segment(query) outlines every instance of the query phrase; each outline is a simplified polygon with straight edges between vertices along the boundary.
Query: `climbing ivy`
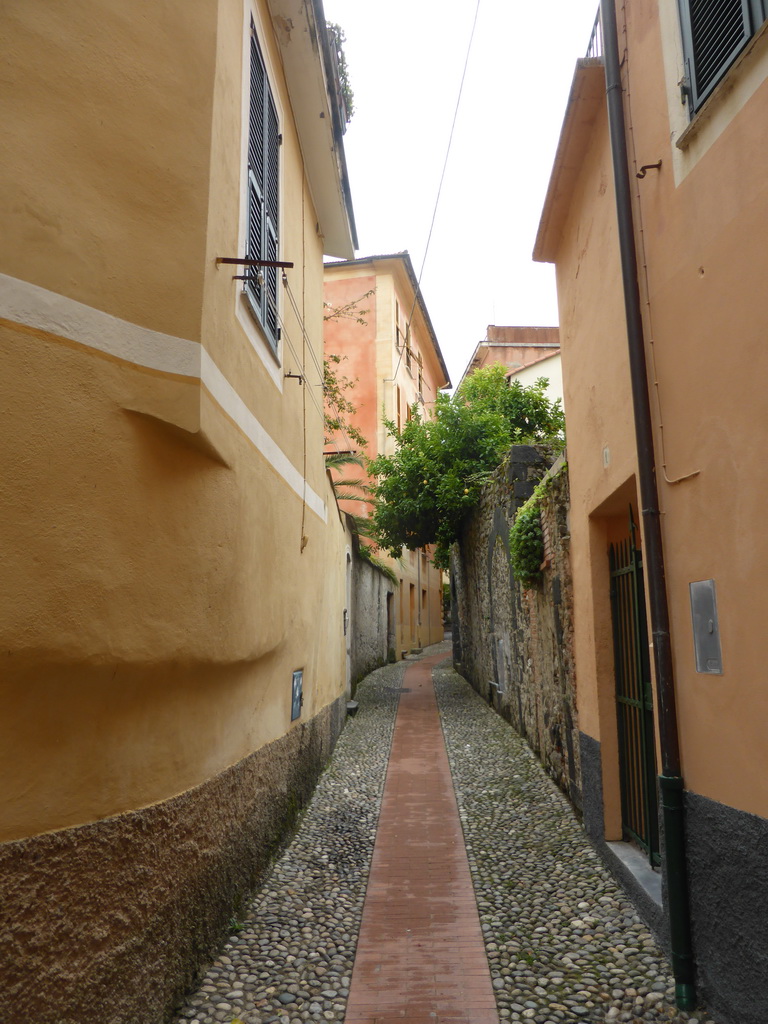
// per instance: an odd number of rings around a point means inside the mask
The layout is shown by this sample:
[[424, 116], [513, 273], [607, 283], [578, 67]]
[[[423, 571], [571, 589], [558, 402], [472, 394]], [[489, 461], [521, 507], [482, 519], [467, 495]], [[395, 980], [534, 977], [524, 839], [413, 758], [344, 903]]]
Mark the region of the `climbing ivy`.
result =
[[544, 559], [544, 547], [540, 511], [540, 499], [537, 488], [532, 497], [520, 508], [510, 531], [510, 557], [514, 576], [524, 587], [530, 587], [541, 578], [541, 565]]
[[541, 567], [545, 557], [543, 531], [541, 521], [541, 509], [543, 499], [557, 477], [567, 469], [564, 461], [555, 475], [547, 475], [536, 487], [532, 495], [518, 511], [510, 531], [510, 559], [514, 578], [525, 587], [531, 587], [541, 580]]

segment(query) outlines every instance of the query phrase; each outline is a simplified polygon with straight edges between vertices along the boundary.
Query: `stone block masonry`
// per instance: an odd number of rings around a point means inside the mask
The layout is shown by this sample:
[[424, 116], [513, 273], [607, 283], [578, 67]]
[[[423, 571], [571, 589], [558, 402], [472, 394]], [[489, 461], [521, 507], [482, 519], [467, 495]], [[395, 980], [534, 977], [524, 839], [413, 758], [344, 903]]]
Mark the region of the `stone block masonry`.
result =
[[394, 651], [395, 637], [388, 609], [395, 601], [395, 585], [382, 570], [358, 554], [357, 549], [358, 542], [356, 537], [356, 544], [351, 565], [351, 602], [349, 627], [351, 631], [350, 642], [350, 669], [352, 690], [364, 677], [389, 661], [390, 651]]
[[[551, 776], [580, 810], [582, 802], [573, 649], [573, 619], [568, 526], [569, 488], [564, 460], [552, 467], [552, 456], [544, 449], [515, 445], [483, 490], [478, 506], [467, 523], [452, 558], [452, 590], [455, 608], [454, 656], [458, 668], [474, 688], [524, 737]], [[531, 495], [537, 483], [549, 473], [550, 479], [540, 505], [545, 552], [540, 581], [527, 589], [515, 580], [510, 560], [509, 531], [518, 511]]]
[[196, 978], [200, 963], [214, 954], [250, 892], [260, 881], [312, 791], [317, 778], [333, 748], [344, 722], [345, 701], [342, 697], [309, 721], [198, 787], [168, 801], [97, 822], [0, 845], [0, 962], [3, 966], [0, 988], [0, 1022], [33, 1021], [37, 1024], [157, 1024], [171, 1013], [173, 1005]]

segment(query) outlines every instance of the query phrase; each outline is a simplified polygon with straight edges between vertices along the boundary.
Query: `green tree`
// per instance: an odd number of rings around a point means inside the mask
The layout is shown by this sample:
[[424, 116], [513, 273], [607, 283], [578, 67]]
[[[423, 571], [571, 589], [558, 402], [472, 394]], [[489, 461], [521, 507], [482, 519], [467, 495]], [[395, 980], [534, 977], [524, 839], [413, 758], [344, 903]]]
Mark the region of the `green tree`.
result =
[[531, 387], [508, 383], [504, 366], [494, 365], [477, 370], [453, 396], [438, 394], [433, 417], [423, 418], [414, 405], [412, 418], [400, 432], [391, 421], [385, 424], [395, 443], [395, 453], [378, 456], [369, 467], [376, 478], [374, 534], [379, 545], [398, 558], [403, 547], [413, 549], [436, 543], [436, 564], [447, 567], [449, 546], [458, 536], [467, 514], [476, 505], [481, 487], [513, 443], [549, 443], [559, 447], [563, 444], [564, 420], [559, 400], [553, 403], [546, 397], [547, 378], [541, 378]]
[[538, 378], [534, 384], [526, 387], [518, 381], [508, 383], [506, 368], [499, 363], [478, 369], [464, 381], [456, 397], [478, 412], [485, 411], [500, 413], [506, 420], [510, 433], [510, 443], [544, 443], [563, 438], [565, 424], [560, 400], [553, 402], [547, 397], [546, 391], [549, 381], [546, 377]]

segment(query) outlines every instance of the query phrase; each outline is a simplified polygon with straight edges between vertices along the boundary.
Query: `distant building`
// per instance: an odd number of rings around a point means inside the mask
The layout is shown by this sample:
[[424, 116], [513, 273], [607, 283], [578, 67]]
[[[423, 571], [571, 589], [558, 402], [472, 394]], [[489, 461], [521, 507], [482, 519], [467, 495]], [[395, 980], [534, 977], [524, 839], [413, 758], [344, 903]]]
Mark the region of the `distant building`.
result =
[[[368, 440], [367, 456], [394, 452], [394, 441], [387, 433], [384, 421], [389, 418], [399, 430], [409, 420], [414, 403], [426, 417], [432, 412], [438, 390], [450, 385], [447, 370], [407, 252], [325, 264], [325, 296], [326, 310], [325, 353], [345, 357], [339, 368], [343, 375], [357, 382], [350, 396], [357, 408], [354, 422]], [[432, 549], [404, 551], [399, 561], [382, 554], [398, 577], [399, 585], [392, 610], [396, 656], [443, 639], [442, 598], [442, 572], [431, 563]], [[341, 502], [345, 510], [367, 517], [371, 509], [361, 502]], [[344, 449], [349, 443], [342, 435], [335, 439], [335, 447]], [[348, 310], [348, 314], [332, 316], [334, 310]]]
[[223, 940], [237, 906], [260, 875], [331, 751], [345, 716], [345, 532], [323, 458], [322, 365], [322, 257], [351, 257], [355, 238], [342, 145], [343, 115], [320, 0], [176, 0], [138, 5], [100, 0], [26, 0], [1, 6], [6, 68], [0, 102], [4, 141], [0, 163], [0, 315], [2, 432], [0, 638], [3, 711], [0, 717], [0, 963], [0, 1020], [157, 1023]]
[[546, 395], [553, 401], [563, 398], [560, 354], [559, 327], [529, 327], [488, 325], [485, 340], [478, 343], [458, 386], [478, 368], [498, 363], [504, 365], [509, 371], [508, 376], [509, 380], [517, 380], [525, 386], [531, 386], [539, 377], [546, 377], [549, 382]]

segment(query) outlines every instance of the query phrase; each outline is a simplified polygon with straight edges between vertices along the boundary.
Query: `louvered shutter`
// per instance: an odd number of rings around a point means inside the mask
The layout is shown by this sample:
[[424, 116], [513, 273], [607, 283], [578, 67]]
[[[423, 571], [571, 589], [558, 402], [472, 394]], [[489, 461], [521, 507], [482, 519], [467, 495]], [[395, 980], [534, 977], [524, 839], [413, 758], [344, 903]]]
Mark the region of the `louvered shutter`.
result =
[[[246, 258], [277, 261], [279, 252], [278, 226], [279, 219], [279, 128], [276, 110], [270, 89], [265, 66], [252, 22], [250, 48], [250, 89], [248, 155], [248, 227]], [[245, 289], [272, 346], [276, 351], [279, 338], [277, 272], [276, 268], [254, 268], [247, 269]]]
[[[248, 162], [248, 232], [246, 258], [263, 259], [263, 189], [264, 167], [264, 103], [265, 71], [254, 28], [252, 23], [250, 46], [250, 84]], [[246, 269], [246, 287], [257, 310], [261, 312], [263, 304], [263, 294], [259, 269], [255, 267]]]
[[[277, 115], [271, 96], [268, 96], [267, 112], [266, 165], [266, 253], [264, 258], [273, 261], [278, 260], [279, 186], [279, 136]], [[277, 307], [278, 291], [277, 287], [278, 273], [277, 268], [265, 268], [266, 294], [266, 320], [268, 329], [276, 340], [278, 336]]]
[[695, 112], [702, 105], [764, 19], [765, 15], [765, 0], [680, 0], [681, 22], [691, 109]]

